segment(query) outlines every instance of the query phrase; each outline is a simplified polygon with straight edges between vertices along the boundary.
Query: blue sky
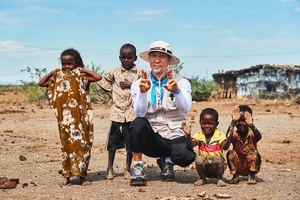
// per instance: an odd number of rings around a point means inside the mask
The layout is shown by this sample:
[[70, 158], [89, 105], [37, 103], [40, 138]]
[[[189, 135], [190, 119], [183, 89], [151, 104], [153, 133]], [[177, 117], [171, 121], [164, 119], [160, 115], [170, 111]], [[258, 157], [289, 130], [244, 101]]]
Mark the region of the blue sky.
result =
[[[101, 65], [101, 69], [107, 71], [120, 65], [119, 58], [119, 48], [126, 43], [131, 43], [136, 46], [138, 53], [148, 49], [152, 41], [163, 40], [170, 43], [174, 53], [184, 64], [180, 74], [188, 78], [197, 75], [201, 78], [211, 79], [211, 75], [219, 70], [229, 71], [242, 69], [261, 64], [279, 64], [300, 65], [300, 1], [296, 0], [193, 0], [185, 1], [163, 0], [142, 1], [133, 0], [129, 1], [63, 0], [0, 0], [0, 83], [14, 83], [20, 80], [29, 80], [29, 73], [19, 71], [27, 67], [46, 68], [48, 72], [56, 68], [60, 68], [59, 56], [63, 50], [72, 47], [78, 50], [81, 54], [85, 65], [91, 65], [92, 61], [95, 65]], [[139, 57], [136, 63], [139, 68], [149, 70], [149, 65]]]

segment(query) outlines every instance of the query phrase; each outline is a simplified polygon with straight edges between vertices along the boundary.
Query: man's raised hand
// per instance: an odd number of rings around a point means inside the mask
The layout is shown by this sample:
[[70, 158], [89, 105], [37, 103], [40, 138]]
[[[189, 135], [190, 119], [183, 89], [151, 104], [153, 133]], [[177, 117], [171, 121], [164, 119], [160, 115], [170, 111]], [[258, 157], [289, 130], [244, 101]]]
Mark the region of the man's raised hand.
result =
[[147, 71], [146, 73], [143, 69], [141, 72], [142, 72], [142, 78], [139, 85], [140, 89], [141, 94], [142, 93], [145, 93], [146, 92], [150, 89], [151, 85], [150, 79], [148, 79]]
[[168, 82], [162, 86], [164, 87], [164, 88], [171, 92], [174, 92], [178, 90], [178, 86], [177, 82], [173, 79], [172, 72], [172, 70], [170, 69], [168, 69], [167, 74], [168, 78]]

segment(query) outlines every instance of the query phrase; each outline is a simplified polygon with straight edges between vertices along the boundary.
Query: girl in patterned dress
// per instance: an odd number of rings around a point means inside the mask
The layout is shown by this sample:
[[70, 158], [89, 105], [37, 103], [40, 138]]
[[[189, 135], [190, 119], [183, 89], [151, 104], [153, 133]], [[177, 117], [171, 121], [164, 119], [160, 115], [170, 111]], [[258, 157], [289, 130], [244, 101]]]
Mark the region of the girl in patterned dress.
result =
[[61, 53], [61, 58], [62, 69], [56, 69], [47, 74], [39, 81], [38, 85], [42, 87], [48, 87], [48, 91], [47, 93], [51, 107], [54, 111], [58, 123], [59, 133], [61, 143], [62, 159], [62, 174], [64, 177], [64, 181], [59, 184], [62, 185], [66, 185], [71, 183], [70, 178], [73, 176], [79, 176], [81, 185], [85, 186], [92, 184], [88, 181], [86, 181], [87, 171], [91, 155], [91, 151], [94, 135], [93, 119], [89, 93], [89, 86], [90, 82], [95, 82], [101, 80], [102, 76], [85, 68], [81, 57], [78, 51], [72, 48], [66, 50]]

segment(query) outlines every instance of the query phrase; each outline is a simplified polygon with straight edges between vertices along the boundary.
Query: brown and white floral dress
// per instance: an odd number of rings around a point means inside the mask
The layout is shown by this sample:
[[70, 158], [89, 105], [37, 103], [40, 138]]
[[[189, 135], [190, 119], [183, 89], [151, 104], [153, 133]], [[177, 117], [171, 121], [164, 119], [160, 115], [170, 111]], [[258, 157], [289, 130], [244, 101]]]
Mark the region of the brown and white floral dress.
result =
[[89, 92], [89, 86], [88, 77], [79, 73], [81, 72], [77, 68], [71, 71], [64, 71], [62, 70], [54, 73], [48, 84], [48, 97], [50, 101], [50, 104], [57, 118], [60, 140], [61, 140], [62, 162], [62, 175], [65, 177], [77, 176], [86, 177], [90, 159], [91, 157], [91, 150], [94, 137], [92, 108], [91, 107]]

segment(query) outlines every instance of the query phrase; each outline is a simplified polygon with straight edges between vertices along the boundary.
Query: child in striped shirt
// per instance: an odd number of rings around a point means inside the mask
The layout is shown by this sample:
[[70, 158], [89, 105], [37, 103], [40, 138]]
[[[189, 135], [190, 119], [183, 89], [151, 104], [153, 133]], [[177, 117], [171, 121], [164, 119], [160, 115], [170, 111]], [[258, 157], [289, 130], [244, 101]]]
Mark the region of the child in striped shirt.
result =
[[195, 186], [199, 186], [207, 183], [206, 178], [217, 178], [217, 186], [220, 187], [227, 186], [223, 180], [223, 175], [226, 168], [225, 161], [223, 154], [223, 150], [227, 150], [230, 145], [230, 139], [228, 140], [225, 134], [221, 132], [217, 129], [218, 123], [218, 113], [215, 109], [211, 108], [206, 108], [201, 112], [200, 117], [200, 122], [201, 130], [197, 132], [191, 137], [191, 125], [187, 127], [186, 123], [182, 123], [182, 128], [187, 135], [188, 145], [192, 148], [198, 145], [199, 148], [199, 152], [195, 162], [196, 169], [201, 179], [194, 183]]

